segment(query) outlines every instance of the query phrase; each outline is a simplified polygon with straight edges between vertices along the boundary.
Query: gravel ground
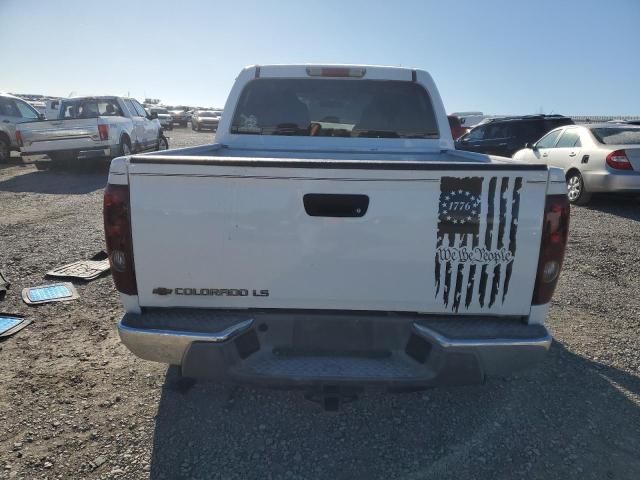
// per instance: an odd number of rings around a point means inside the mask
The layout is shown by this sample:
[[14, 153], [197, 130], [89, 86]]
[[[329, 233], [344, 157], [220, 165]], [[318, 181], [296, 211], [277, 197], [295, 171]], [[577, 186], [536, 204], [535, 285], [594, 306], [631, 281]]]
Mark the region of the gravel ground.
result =
[[[78, 286], [80, 300], [29, 308], [20, 301], [21, 288], [46, 283], [42, 274], [52, 267], [89, 256], [103, 248], [101, 200], [106, 173], [75, 174], [38, 170], [32, 165], [13, 164], [0, 167], [0, 266], [14, 283], [0, 310], [27, 314], [34, 323], [0, 345], [0, 478], [40, 479], [97, 478], [210, 479], [321, 478], [334, 479], [521, 478], [640, 479], [640, 269], [640, 205], [636, 199], [600, 198], [589, 208], [574, 208], [568, 257], [547, 323], [556, 339], [548, 357], [539, 367], [506, 379], [491, 379], [483, 386], [433, 389], [422, 393], [389, 394], [373, 391], [336, 413], [326, 413], [298, 393], [182, 382], [173, 368], [138, 360], [120, 344], [113, 324], [123, 312], [109, 276]], [[170, 134], [172, 147], [209, 143], [213, 134], [175, 128]]]

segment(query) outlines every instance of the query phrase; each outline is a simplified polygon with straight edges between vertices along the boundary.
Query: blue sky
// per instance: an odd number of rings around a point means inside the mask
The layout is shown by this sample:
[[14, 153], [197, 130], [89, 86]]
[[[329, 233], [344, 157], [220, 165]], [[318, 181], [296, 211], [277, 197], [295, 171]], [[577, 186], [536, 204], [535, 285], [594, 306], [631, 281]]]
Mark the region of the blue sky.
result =
[[428, 70], [437, 82], [447, 111], [476, 110], [496, 114], [540, 113], [640, 115], [640, 0], [573, 0], [387, 1], [324, 0], [316, 3], [297, 0], [239, 0], [233, 1], [147, 0], [68, 1], [0, 0], [0, 43], [3, 47], [0, 91], [57, 95], [80, 94], [127, 94], [160, 98], [165, 102], [222, 106], [238, 71], [248, 64], [285, 63], [356, 63], [398, 65]]

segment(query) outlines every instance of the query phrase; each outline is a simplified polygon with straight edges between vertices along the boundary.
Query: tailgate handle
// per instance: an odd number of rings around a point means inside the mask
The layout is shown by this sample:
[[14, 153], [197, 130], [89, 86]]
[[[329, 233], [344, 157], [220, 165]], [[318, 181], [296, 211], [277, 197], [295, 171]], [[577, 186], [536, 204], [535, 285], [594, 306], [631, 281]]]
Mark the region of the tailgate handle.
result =
[[328, 194], [312, 193], [303, 195], [303, 201], [306, 213], [311, 216], [320, 217], [362, 217], [366, 214], [369, 204], [369, 196], [360, 194]]

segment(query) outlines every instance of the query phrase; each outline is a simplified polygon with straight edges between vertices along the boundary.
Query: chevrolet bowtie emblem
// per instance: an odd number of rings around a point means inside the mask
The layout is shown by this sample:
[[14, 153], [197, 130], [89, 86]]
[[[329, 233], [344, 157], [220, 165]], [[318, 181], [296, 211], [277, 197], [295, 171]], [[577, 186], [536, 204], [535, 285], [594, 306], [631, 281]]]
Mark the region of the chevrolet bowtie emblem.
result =
[[156, 287], [158, 288], [154, 288], [152, 292], [153, 294], [162, 295], [168, 295], [172, 293], [173, 291], [173, 289], [166, 288], [162, 287]]

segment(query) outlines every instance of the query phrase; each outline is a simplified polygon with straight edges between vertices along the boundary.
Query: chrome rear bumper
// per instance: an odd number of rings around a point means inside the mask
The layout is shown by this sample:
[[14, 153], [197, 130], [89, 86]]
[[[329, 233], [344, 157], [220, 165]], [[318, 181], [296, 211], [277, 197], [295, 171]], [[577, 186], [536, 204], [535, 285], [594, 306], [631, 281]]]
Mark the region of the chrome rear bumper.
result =
[[553, 339], [542, 325], [524, 325], [519, 319], [465, 319], [428, 316], [368, 313], [270, 312], [241, 313], [228, 311], [175, 309], [155, 309], [139, 315], [128, 314], [119, 322], [118, 329], [123, 343], [135, 354], [143, 359], [179, 365], [186, 376], [279, 386], [357, 385], [372, 384], [401, 387], [408, 386], [457, 385], [479, 383], [487, 376], [503, 376], [530, 366], [543, 359]]
[[190, 331], [154, 329], [137, 328], [124, 325], [121, 319], [118, 325], [119, 334], [124, 344], [137, 356], [146, 360], [177, 365], [181, 365], [184, 354], [194, 342], [221, 343], [232, 339], [245, 331], [253, 325], [253, 319], [247, 319], [234, 324], [218, 332], [207, 333]]

